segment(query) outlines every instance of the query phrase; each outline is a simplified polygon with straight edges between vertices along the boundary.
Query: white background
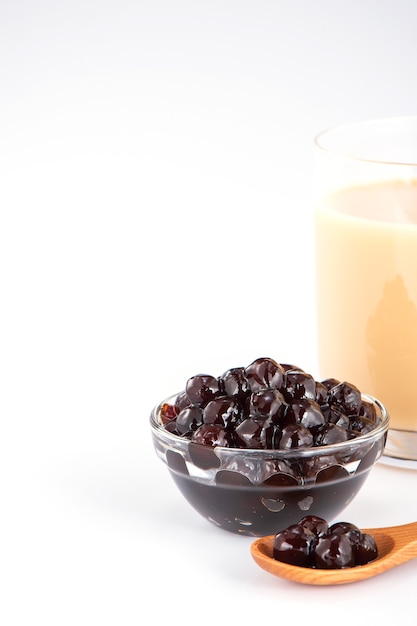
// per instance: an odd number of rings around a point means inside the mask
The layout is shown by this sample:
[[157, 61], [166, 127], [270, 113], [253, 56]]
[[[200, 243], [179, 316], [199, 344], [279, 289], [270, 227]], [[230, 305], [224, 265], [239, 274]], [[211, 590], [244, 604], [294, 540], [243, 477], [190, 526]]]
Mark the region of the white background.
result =
[[[88, 0], [67, 2], [3, 0], [0, 5], [0, 571], [0, 621], [2, 625], [127, 625], [179, 621], [186, 625], [271, 623], [292, 616], [294, 623], [321, 624], [325, 618], [340, 626], [361, 619], [396, 619], [398, 608], [413, 610], [417, 571], [415, 561], [370, 581], [339, 588], [307, 588], [276, 579], [257, 567], [249, 554], [251, 540], [220, 531], [201, 518], [182, 499], [152, 447], [148, 419], [152, 406], [184, 386], [186, 378], [198, 372], [218, 374], [262, 355], [296, 363], [316, 374], [314, 271], [311, 221], [312, 138], [328, 126], [364, 118], [416, 114], [417, 4], [412, 0], [266, 0], [248, 1]], [[404, 523], [417, 518], [416, 472], [379, 465], [343, 517], [364, 527]]]

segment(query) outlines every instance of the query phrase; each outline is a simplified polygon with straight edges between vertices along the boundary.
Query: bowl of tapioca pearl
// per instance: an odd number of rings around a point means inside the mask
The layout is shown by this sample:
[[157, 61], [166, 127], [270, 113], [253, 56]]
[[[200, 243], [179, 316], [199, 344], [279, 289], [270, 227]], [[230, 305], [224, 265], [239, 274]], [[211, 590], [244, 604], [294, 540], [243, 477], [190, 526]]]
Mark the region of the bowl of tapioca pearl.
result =
[[341, 513], [359, 492], [372, 469], [384, 450], [389, 422], [389, 413], [379, 400], [359, 390], [353, 383], [332, 378], [319, 380], [298, 366], [261, 356], [245, 366], [235, 366], [224, 370], [222, 374], [196, 373], [185, 380], [183, 389], [159, 402], [151, 412], [150, 423], [154, 447], [157, 455], [166, 466], [173, 481], [194, 511], [219, 528], [242, 535], [259, 536], [277, 533], [307, 514], [331, 520]]

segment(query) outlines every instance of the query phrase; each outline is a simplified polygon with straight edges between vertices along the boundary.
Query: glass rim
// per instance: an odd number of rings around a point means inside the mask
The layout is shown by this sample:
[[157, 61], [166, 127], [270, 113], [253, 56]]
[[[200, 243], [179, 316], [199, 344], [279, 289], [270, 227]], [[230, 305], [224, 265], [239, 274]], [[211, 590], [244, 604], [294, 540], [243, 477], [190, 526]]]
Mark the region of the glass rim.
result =
[[[288, 459], [298, 456], [302, 458], [311, 456], [324, 455], [340, 452], [353, 446], [360, 446], [378, 439], [388, 430], [390, 422], [390, 416], [386, 406], [378, 399], [368, 394], [362, 393], [362, 398], [377, 406], [382, 420], [369, 432], [362, 434], [355, 438], [333, 444], [309, 447], [302, 447], [286, 450], [287, 449], [263, 448], [238, 448], [215, 446], [212, 450], [217, 450], [226, 456], [231, 455], [242, 454], [242, 456], [268, 458], [272, 456], [276, 459]], [[166, 430], [158, 419], [160, 410], [163, 404], [173, 400], [177, 394], [174, 394], [153, 408], [150, 417], [151, 428], [156, 436], [161, 437], [167, 442], [175, 446], [182, 446], [190, 444], [190, 440], [170, 432]], [[193, 443], [196, 447], [203, 444]]]
[[409, 122], [414, 123], [417, 131], [417, 115], [409, 115], [407, 116], [397, 116], [366, 119], [327, 127], [316, 135], [313, 140], [314, 147], [321, 152], [331, 155], [359, 162], [382, 165], [408, 167], [415, 168], [417, 165], [417, 159], [413, 161], [394, 159], [393, 160], [363, 157], [354, 154], [353, 150], [325, 146], [324, 139], [340, 132], [379, 125], [398, 124], [403, 124]]

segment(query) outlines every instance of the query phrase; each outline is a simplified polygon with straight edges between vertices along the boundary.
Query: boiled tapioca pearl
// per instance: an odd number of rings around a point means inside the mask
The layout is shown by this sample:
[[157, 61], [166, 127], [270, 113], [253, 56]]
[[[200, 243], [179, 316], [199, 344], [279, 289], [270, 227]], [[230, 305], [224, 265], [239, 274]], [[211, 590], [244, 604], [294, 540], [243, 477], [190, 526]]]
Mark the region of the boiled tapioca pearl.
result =
[[357, 387], [350, 383], [342, 382], [331, 388], [329, 392], [329, 401], [330, 403], [339, 407], [348, 415], [356, 415], [359, 413], [362, 403], [362, 398], [361, 393]]
[[284, 378], [284, 368], [274, 360], [269, 358], [259, 358], [252, 362], [249, 366], [245, 368], [245, 376], [248, 383], [249, 387], [252, 392], [265, 388], [279, 389], [282, 385]]
[[[280, 475], [287, 476], [294, 479], [297, 483], [300, 482], [300, 478], [298, 470], [298, 465], [295, 470], [291, 463], [286, 460], [280, 459], [274, 459], [270, 461], [269, 460], [268, 465], [270, 469], [270, 475]], [[293, 480], [288, 483], [293, 484], [294, 482]]]
[[226, 395], [234, 398], [243, 403], [251, 392], [248, 381], [245, 374], [245, 368], [241, 367], [236, 367], [228, 370], [219, 378], [219, 382], [221, 389]]
[[356, 565], [364, 565], [376, 559], [378, 555], [378, 549], [374, 538], [370, 534], [366, 533], [361, 533], [360, 540], [354, 544], [354, 556]]
[[362, 400], [362, 403], [359, 412], [359, 416], [367, 419], [374, 424], [377, 422], [377, 414], [376, 409], [374, 404], [366, 400]]
[[216, 473], [215, 481], [217, 485], [231, 486], [238, 487], [248, 487], [252, 486], [250, 479], [242, 474], [236, 471], [225, 470], [221, 470]]
[[330, 526], [329, 531], [336, 534], [343, 534], [348, 537], [353, 547], [354, 555], [355, 565], [363, 565], [375, 559], [378, 555], [378, 551], [375, 540], [370, 534], [362, 532], [358, 526], [352, 523], [343, 521], [341, 522], [337, 522]]
[[328, 532], [329, 528], [328, 522], [322, 518], [314, 515], [307, 515], [298, 522], [302, 527], [306, 528], [312, 532], [318, 537], [322, 536]]
[[[315, 480], [316, 484], [333, 483], [340, 481], [346, 480], [349, 476], [349, 472], [346, 468], [339, 464], [335, 460], [334, 464], [324, 467], [317, 472]], [[329, 463], [329, 458], [326, 462]]]
[[164, 424], [164, 429], [168, 432], [175, 435], [179, 436], [183, 436], [182, 435], [177, 429], [177, 426], [176, 419], [174, 419]]
[[225, 427], [231, 427], [235, 424], [237, 424], [242, 414], [240, 405], [232, 398], [225, 396], [220, 396], [209, 401], [203, 410], [203, 420], [205, 424], [219, 424]]
[[353, 431], [358, 434], [365, 434], [372, 431], [375, 427], [375, 424], [367, 418], [356, 416], [352, 416], [350, 419], [350, 423], [349, 427], [351, 431]]
[[235, 440], [239, 447], [258, 449], [264, 448], [262, 433], [264, 426], [257, 421], [251, 418], [247, 418], [238, 425], [235, 430]]
[[325, 424], [325, 418], [319, 404], [313, 400], [306, 398], [289, 406], [286, 415], [287, 418], [294, 418], [289, 420], [299, 424], [308, 429], [315, 429]]
[[286, 529], [275, 535], [273, 547], [273, 558], [294, 565], [304, 567], [310, 567], [313, 563], [314, 546], [317, 541], [316, 535], [310, 530], [300, 525], [291, 525]]
[[192, 433], [191, 440], [193, 443], [197, 443], [206, 446], [217, 447], [215, 446], [225, 447], [229, 447], [231, 439], [230, 435], [223, 426], [216, 424], [202, 424]]
[[176, 397], [174, 404], [175, 407], [178, 413], [185, 408], [186, 408], [192, 404], [185, 391], [184, 389], [183, 391], [179, 393]]
[[280, 449], [290, 450], [291, 449], [303, 447], [309, 447], [313, 446], [314, 440], [313, 435], [310, 430], [299, 424], [289, 424], [282, 429], [278, 445]]
[[342, 534], [347, 535], [349, 539], [355, 541], [360, 537], [361, 532], [358, 526], [350, 522], [341, 521], [333, 523], [329, 528], [329, 531], [336, 534]]
[[328, 404], [322, 407], [322, 411], [325, 418], [328, 423], [331, 423], [341, 427], [347, 430], [350, 428], [350, 419], [341, 409], [336, 406]]
[[339, 384], [341, 381], [335, 378], [331, 377], [329, 378], [327, 378], [321, 381], [321, 383], [328, 391]]
[[185, 461], [182, 455], [172, 450], [168, 450], [166, 454], [166, 458], [167, 464], [170, 470], [174, 472], [182, 474], [189, 475], [189, 472]]
[[355, 564], [353, 547], [347, 536], [333, 533], [329, 533], [319, 538], [314, 550], [314, 564], [316, 568], [323, 569], [338, 569], [348, 567], [353, 567]]
[[320, 405], [325, 405], [328, 401], [328, 391], [326, 387], [322, 382], [316, 381], [315, 390], [315, 394], [317, 403]]
[[316, 381], [311, 375], [306, 373], [303, 371], [298, 371], [290, 370], [286, 372], [284, 385], [282, 391], [287, 401], [290, 402], [298, 401], [305, 398], [316, 400]]
[[176, 428], [178, 432], [182, 435], [186, 435], [191, 432], [197, 430], [197, 428], [203, 424], [203, 412], [201, 408], [197, 406], [191, 406], [184, 409], [177, 415], [176, 421]]
[[187, 379], [185, 391], [191, 403], [195, 405], [205, 405], [214, 397], [220, 393], [220, 388], [218, 379], [212, 375], [200, 374]]
[[282, 472], [278, 472], [271, 475], [263, 481], [263, 485], [270, 487], [290, 487], [297, 486], [300, 481], [294, 475], [287, 473]]
[[326, 423], [323, 427], [319, 428], [315, 436], [315, 446], [327, 446], [332, 445], [343, 442], [348, 440], [348, 433], [346, 429], [340, 426], [330, 423]]
[[285, 400], [281, 392], [276, 389], [268, 389], [262, 389], [252, 393], [249, 400], [249, 414], [255, 419], [262, 419], [271, 418], [275, 423], [279, 422], [286, 405]]
[[[205, 443], [201, 446], [201, 442], [195, 443], [191, 441], [188, 446], [189, 455], [192, 462], [196, 467], [206, 470], [219, 468], [221, 463], [220, 459], [216, 454], [212, 444]], [[227, 442], [223, 442], [223, 446], [227, 446]]]
[[179, 412], [179, 409], [174, 405], [172, 405], [168, 403], [164, 403], [160, 408], [160, 415], [161, 421], [164, 425], [176, 418]]

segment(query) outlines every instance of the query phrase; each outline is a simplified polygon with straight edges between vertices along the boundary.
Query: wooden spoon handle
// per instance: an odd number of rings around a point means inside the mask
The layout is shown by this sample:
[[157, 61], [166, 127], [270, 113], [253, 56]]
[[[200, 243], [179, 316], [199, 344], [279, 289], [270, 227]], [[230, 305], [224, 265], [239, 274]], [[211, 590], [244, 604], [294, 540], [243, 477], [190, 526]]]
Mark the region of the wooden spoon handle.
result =
[[395, 549], [403, 552], [405, 548], [411, 559], [417, 556], [417, 522], [411, 522], [411, 523], [385, 528], [387, 529], [380, 529], [377, 531], [373, 531], [374, 533], [384, 531], [391, 536], [394, 541]]

